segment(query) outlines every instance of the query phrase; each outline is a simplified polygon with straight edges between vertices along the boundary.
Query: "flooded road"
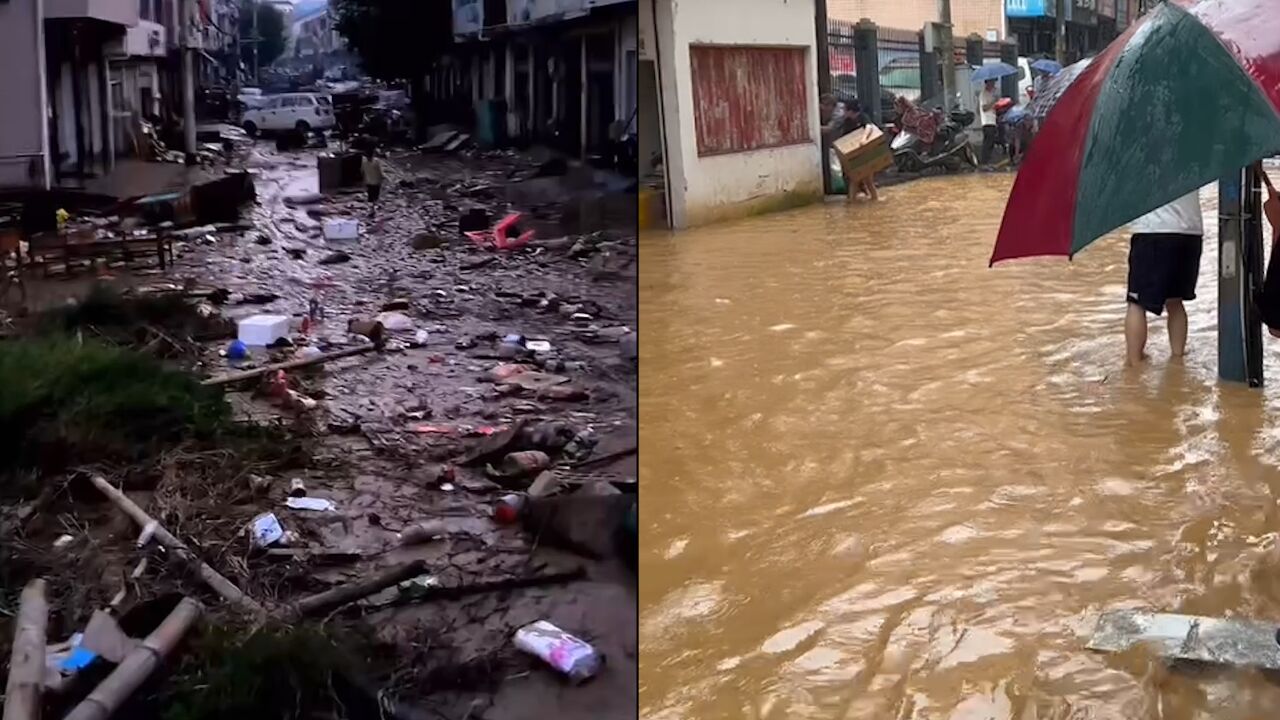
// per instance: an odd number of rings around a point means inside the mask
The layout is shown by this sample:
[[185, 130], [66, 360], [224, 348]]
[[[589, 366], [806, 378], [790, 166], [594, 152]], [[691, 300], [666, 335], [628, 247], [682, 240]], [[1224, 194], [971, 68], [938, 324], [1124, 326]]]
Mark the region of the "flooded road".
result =
[[1012, 175], [976, 175], [922, 181], [886, 190], [879, 204], [839, 202], [676, 235], [642, 238], [641, 465], [645, 486], [641, 570], [641, 708], [645, 718], [898, 718], [972, 720], [1099, 718], [1256, 718], [1280, 706], [1280, 687], [1249, 671], [1171, 671], [1140, 656], [1104, 657], [1083, 648], [1101, 610], [1123, 607], [1280, 620], [1280, 562], [1275, 554], [1280, 488], [1280, 370], [1274, 342], [1267, 347], [1270, 387], [1260, 392], [1216, 383], [1216, 198], [1205, 194], [1206, 238], [1198, 300], [1190, 304], [1191, 341], [1184, 365], [1171, 364], [1163, 322], [1151, 326], [1152, 365], [1137, 373], [1122, 368], [1127, 242], [1119, 235], [1101, 240], [1077, 258], [1024, 261], [986, 268]]

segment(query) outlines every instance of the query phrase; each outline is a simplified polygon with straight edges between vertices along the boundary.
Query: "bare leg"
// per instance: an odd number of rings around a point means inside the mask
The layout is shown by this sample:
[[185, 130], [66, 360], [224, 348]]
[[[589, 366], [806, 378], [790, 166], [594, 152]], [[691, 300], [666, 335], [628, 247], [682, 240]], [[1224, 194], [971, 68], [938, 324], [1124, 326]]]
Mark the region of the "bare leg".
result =
[[1167, 300], [1166, 307], [1169, 339], [1171, 348], [1172, 356], [1181, 359], [1185, 354], [1186, 344], [1188, 333], [1188, 317], [1182, 300]]
[[1146, 360], [1145, 349], [1147, 338], [1147, 322], [1145, 310], [1139, 305], [1132, 303], [1128, 303], [1125, 321], [1126, 355], [1126, 365], [1130, 367], [1136, 367]]
[[868, 178], [865, 182], [865, 188], [870, 200], [874, 201], [878, 201], [878, 190], [876, 186], [874, 178]]

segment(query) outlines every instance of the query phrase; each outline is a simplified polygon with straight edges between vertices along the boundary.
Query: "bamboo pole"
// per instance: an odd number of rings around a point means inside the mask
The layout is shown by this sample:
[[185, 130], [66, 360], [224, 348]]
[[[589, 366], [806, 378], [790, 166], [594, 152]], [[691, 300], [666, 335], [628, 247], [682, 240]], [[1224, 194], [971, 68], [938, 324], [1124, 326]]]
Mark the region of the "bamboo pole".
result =
[[376, 344], [367, 344], [351, 348], [324, 353], [311, 357], [286, 361], [248, 370], [225, 374], [204, 380], [202, 384], [206, 386], [219, 386], [257, 378], [269, 373], [279, 370], [291, 370], [324, 363], [328, 361], [367, 353], [378, 348]]
[[405, 580], [421, 575], [426, 572], [427, 566], [424, 560], [416, 560], [389, 569], [371, 578], [350, 583], [313, 595], [305, 597], [294, 604], [293, 611], [298, 616], [314, 615], [328, 611], [362, 598]]
[[111, 674], [98, 685], [89, 695], [66, 716], [65, 720], [107, 720], [163, 662], [199, 617], [202, 610], [200, 603], [190, 598], [183, 598], [169, 615], [140, 645], [130, 652]]
[[22, 591], [17, 616], [4, 701], [3, 720], [39, 720], [41, 714], [43, 681], [45, 672], [45, 651], [47, 640], [47, 627], [48, 605], [45, 594], [46, 582], [42, 579], [34, 579]]
[[156, 523], [154, 538], [178, 557], [191, 566], [205, 583], [225, 599], [247, 611], [259, 616], [266, 616], [266, 611], [260, 604], [248, 596], [230, 581], [197, 557], [186, 544], [171, 533], [120, 491], [100, 476], [95, 475], [90, 478], [96, 487], [141, 527]]
[[587, 574], [584, 568], [579, 567], [574, 570], [522, 577], [485, 581], [456, 586], [444, 586], [425, 588], [415, 595], [404, 600], [405, 603], [422, 603], [445, 600], [454, 600], [473, 595], [517, 589], [541, 587], [568, 583], [585, 579]]

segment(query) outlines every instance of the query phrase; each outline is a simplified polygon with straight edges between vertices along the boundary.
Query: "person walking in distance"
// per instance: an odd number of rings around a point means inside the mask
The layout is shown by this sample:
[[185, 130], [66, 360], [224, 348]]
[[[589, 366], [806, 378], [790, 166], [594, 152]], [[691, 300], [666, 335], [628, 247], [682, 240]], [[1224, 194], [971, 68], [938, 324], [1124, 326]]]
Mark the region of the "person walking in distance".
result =
[[1147, 313], [1159, 316], [1166, 311], [1169, 340], [1173, 358], [1180, 359], [1185, 353], [1188, 330], [1188, 320], [1184, 303], [1196, 298], [1196, 289], [1203, 246], [1203, 220], [1197, 191], [1193, 191], [1180, 198], [1141, 217], [1130, 226], [1133, 233], [1130, 246], [1125, 330], [1126, 342], [1126, 366], [1135, 367], [1146, 360]]
[[369, 205], [369, 217], [374, 218], [383, 182], [383, 173], [380, 161], [376, 158], [373, 147], [367, 147], [365, 151], [365, 155], [361, 163], [361, 172], [366, 188]]
[[997, 140], [997, 113], [995, 109], [996, 103], [999, 99], [995, 79], [985, 81], [979, 97], [979, 106], [983, 137], [979, 163], [984, 166], [989, 166], [991, 162], [991, 156]]

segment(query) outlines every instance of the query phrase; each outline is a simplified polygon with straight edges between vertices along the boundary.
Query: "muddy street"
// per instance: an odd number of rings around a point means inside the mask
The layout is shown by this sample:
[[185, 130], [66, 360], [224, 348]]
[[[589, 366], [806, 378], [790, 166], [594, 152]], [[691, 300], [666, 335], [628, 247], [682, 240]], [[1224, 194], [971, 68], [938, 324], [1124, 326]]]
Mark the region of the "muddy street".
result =
[[[640, 290], [645, 321], [642, 471], [647, 480], [641, 563], [642, 716], [654, 718], [1180, 718], [1261, 717], [1280, 704], [1280, 688], [1256, 672], [1225, 668], [1188, 672], [1139, 655], [1107, 656], [1083, 649], [1102, 610], [1133, 607], [1215, 616], [1274, 618], [1280, 611], [1275, 532], [1279, 489], [1276, 394], [1223, 385], [1216, 380], [1216, 196], [1203, 192], [1206, 236], [1197, 301], [1189, 303], [1191, 342], [1185, 364], [1170, 363], [1163, 324], [1152, 324], [1152, 365], [1141, 372], [1125, 373], [1123, 333], [1127, 243], [1120, 234], [1103, 239], [1070, 263], [1057, 259], [986, 267], [1012, 176], [983, 174], [924, 180], [884, 190], [880, 204], [838, 202], [684, 233], [643, 237]], [[1273, 378], [1280, 367], [1270, 352], [1266, 370]]]
[[[426, 677], [436, 688], [401, 686], [401, 699], [434, 707], [444, 718], [625, 717], [635, 706], [636, 629], [634, 573], [615, 559], [583, 557], [491, 516], [508, 488], [486, 473], [486, 462], [499, 465], [506, 450], [466, 466], [458, 458], [521, 428], [552, 432], [548, 453], [563, 484], [634, 487], [636, 372], [626, 339], [637, 327], [634, 287], [634, 238], [611, 230], [587, 237], [587, 250], [572, 251], [582, 235], [556, 239], [557, 219], [530, 218], [539, 235], [528, 249], [505, 251], [479, 248], [458, 232], [458, 215], [482, 206], [496, 223], [508, 209], [505, 191], [531, 168], [509, 153], [492, 159], [395, 154], [386, 160], [387, 186], [376, 218], [369, 221], [363, 191], [317, 196], [316, 152], [279, 153], [260, 141], [246, 154], [244, 166], [253, 173], [258, 200], [243, 216], [247, 229], [209, 233], [180, 248], [176, 267], [162, 279], [231, 292], [221, 311], [233, 319], [264, 313], [292, 316], [295, 328], [315, 299], [324, 310], [304, 336], [295, 329], [295, 343], [327, 351], [365, 342], [347, 330], [350, 320], [379, 318], [386, 326], [387, 350], [330, 362], [319, 370], [289, 371], [289, 384], [319, 406], [301, 414], [318, 447], [307, 469], [259, 480], [269, 488], [254, 506], [228, 508], [228, 516], [245, 519], [270, 509], [290, 536], [288, 546], [360, 554], [357, 563], [309, 567], [316, 587], [349, 582], [402, 563], [425, 560], [429, 576], [423, 587], [447, 587], [584, 568], [587, 579], [416, 604], [397, 587], [367, 600], [358, 613], [380, 640], [396, 646], [406, 678], [418, 664], [454, 668]], [[548, 620], [595, 644], [607, 659], [606, 671], [589, 685], [572, 689], [511, 646], [514, 630], [538, 620]], [[241, 416], [263, 422], [298, 416], [251, 391], [228, 395]], [[211, 376], [290, 356], [256, 349], [248, 363], [229, 361], [210, 345], [201, 372]], [[321, 223], [333, 217], [359, 218], [363, 227], [357, 241], [325, 242]], [[329, 513], [284, 506], [294, 480], [302, 481], [307, 495], [333, 502]], [[444, 540], [399, 548], [400, 530], [428, 520]], [[502, 340], [513, 334], [551, 346], [540, 353], [508, 353]], [[266, 304], [235, 304], [239, 295], [278, 295]], [[546, 385], [521, 385], [515, 376], [545, 379]]]

